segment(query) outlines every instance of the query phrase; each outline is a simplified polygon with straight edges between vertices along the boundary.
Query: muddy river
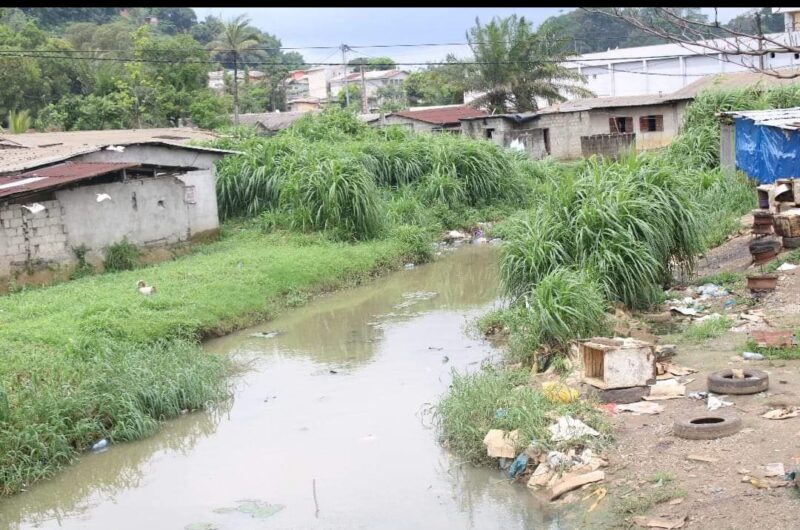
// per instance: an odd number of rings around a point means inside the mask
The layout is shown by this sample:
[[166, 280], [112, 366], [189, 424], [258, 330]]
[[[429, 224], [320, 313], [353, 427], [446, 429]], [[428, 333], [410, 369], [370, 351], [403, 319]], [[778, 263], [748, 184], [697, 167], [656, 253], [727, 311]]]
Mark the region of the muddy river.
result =
[[249, 364], [249, 370], [235, 380], [234, 399], [222, 410], [187, 415], [168, 423], [159, 434], [138, 442], [116, 445], [101, 453], [87, 455], [60, 474], [15, 497], [0, 501], [0, 528], [119, 529], [439, 529], [559, 529], [559, 517], [522, 487], [509, 485], [499, 470], [472, 468], [440, 448], [427, 409], [449, 385], [451, 370], [477, 370], [482, 360], [496, 355], [488, 343], [466, 331], [470, 321], [497, 302], [496, 251], [492, 247], [468, 245], [439, 259], [436, 263], [397, 272], [359, 288], [320, 297], [303, 307], [291, 310], [270, 323], [206, 343], [210, 351], [235, 357]]

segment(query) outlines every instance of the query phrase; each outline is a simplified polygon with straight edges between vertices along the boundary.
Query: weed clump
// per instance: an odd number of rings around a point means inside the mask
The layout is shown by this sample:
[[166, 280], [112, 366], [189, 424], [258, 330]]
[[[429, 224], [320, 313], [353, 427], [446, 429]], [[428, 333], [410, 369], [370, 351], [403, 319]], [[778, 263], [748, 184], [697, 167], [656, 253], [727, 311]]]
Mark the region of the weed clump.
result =
[[113, 272], [132, 270], [138, 267], [140, 254], [138, 247], [128, 241], [125, 237], [121, 242], [111, 245], [106, 249], [105, 254], [104, 267], [106, 271]]

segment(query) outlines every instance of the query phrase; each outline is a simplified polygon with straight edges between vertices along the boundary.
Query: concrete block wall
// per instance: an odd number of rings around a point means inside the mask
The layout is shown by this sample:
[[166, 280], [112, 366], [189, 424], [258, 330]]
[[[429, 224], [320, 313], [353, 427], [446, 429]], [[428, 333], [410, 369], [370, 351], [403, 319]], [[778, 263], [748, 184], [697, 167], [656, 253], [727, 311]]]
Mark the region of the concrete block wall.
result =
[[550, 138], [551, 154], [553, 158], [561, 160], [570, 160], [582, 157], [581, 137], [591, 133], [588, 112], [578, 112], [546, 114], [539, 117], [536, 123], [536, 128], [547, 129]]
[[67, 230], [64, 224], [62, 204], [57, 200], [39, 201], [47, 210], [34, 214], [23, 208], [22, 204], [0, 204], [0, 276], [10, 276], [19, 271], [42, 269], [72, 259], [72, 253], [69, 245]]
[[617, 158], [621, 155], [627, 154], [634, 147], [636, 135], [633, 133], [624, 133], [622, 134], [602, 134], [585, 136], [581, 137], [582, 152], [582, 156], [587, 157], [594, 155], [611, 158]]

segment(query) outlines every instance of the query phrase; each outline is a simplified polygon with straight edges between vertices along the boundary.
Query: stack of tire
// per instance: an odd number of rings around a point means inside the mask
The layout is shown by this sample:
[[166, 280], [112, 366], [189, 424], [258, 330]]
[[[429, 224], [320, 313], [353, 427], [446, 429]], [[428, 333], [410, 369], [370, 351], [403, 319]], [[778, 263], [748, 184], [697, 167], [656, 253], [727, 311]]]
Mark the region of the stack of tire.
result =
[[774, 216], [774, 223], [775, 233], [782, 237], [784, 247], [788, 249], [800, 248], [800, 209], [793, 209]]
[[755, 210], [752, 212], [753, 220], [752, 233], [756, 235], [768, 235], [773, 233], [774, 218], [772, 213], [768, 210]]
[[781, 242], [775, 239], [757, 239], [751, 242], [749, 246], [750, 253], [753, 257], [755, 265], [761, 265], [769, 261], [777, 256], [781, 249]]

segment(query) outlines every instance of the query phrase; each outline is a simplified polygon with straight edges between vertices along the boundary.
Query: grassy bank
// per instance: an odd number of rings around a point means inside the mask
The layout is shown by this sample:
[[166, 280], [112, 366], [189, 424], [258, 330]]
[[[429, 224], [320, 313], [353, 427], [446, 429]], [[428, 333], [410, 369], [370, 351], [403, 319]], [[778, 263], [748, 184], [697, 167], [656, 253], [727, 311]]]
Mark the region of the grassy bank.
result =
[[[569, 341], [609, 332], [608, 310], [616, 304], [642, 310], [660, 302], [675, 277], [691, 277], [697, 255], [723, 242], [729, 234], [739, 228], [741, 216], [754, 207], [753, 185], [743, 174], [723, 171], [719, 166], [719, 123], [714, 113], [727, 110], [790, 107], [800, 104], [800, 85], [764, 89], [758, 86], [734, 91], [702, 93], [688, 108], [679, 135], [667, 149], [622, 158], [616, 161], [591, 158], [568, 164], [549, 161], [519, 163], [518, 169], [530, 178], [534, 204], [493, 228], [493, 234], [506, 239], [501, 252], [501, 281], [509, 307], [486, 316], [477, 325], [500, 334], [507, 342], [507, 360], [540, 370], [549, 366], [563, 367]], [[541, 434], [542, 419], [527, 412], [501, 422], [489, 415], [491, 407], [505, 401], [516, 402], [517, 387], [504, 384], [493, 370], [459, 379], [442, 399], [437, 409], [440, 429], [447, 443], [459, 454], [475, 460], [486, 452], [479, 434], [491, 428], [520, 429], [530, 436]], [[729, 324], [724, 318], [692, 327], [688, 333], [698, 339], [712, 338]], [[542, 407], [542, 395], [521, 380], [528, 402]], [[592, 421], [591, 410], [575, 410], [575, 414]]]
[[[225, 376], [230, 368], [223, 359], [203, 352], [197, 345], [200, 337], [224, 333], [274, 316], [282, 307], [304, 302], [310, 294], [359, 282], [377, 273], [400, 265], [419, 251], [417, 238], [394, 237], [355, 244], [332, 242], [319, 235], [275, 234], [265, 235], [257, 229], [242, 230], [191, 255], [140, 270], [93, 276], [51, 287], [26, 291], [0, 297], [0, 494], [14, 493], [66, 464], [102, 437], [115, 442], [137, 439], [153, 432], [163, 420], [220, 400], [228, 394]], [[135, 288], [140, 278], [157, 287], [157, 295], [144, 298]]]

